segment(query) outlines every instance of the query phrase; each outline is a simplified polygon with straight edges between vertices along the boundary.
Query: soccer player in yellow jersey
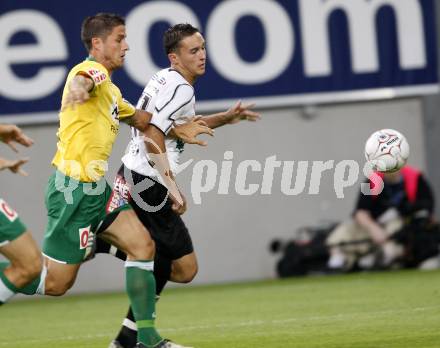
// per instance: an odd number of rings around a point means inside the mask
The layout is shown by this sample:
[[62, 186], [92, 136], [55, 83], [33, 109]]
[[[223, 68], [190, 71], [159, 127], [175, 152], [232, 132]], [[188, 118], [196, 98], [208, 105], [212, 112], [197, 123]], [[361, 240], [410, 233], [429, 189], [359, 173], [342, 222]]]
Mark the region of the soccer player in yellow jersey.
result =
[[[45, 266], [36, 292], [55, 296], [64, 294], [73, 284], [80, 266], [90, 251], [95, 235], [99, 233], [99, 237], [111, 242], [128, 255], [126, 263], [126, 287], [138, 329], [138, 347], [177, 348], [181, 346], [163, 339], [155, 329], [155, 281], [152, 273], [155, 247], [148, 230], [142, 225], [128, 204], [108, 213], [107, 204], [111, 189], [103, 177], [107, 167], [107, 162], [118, 131], [120, 120], [144, 132], [147, 128], [152, 114], [137, 109], [123, 99], [120, 91], [111, 79], [112, 72], [123, 65], [125, 55], [129, 49], [126, 39], [125, 23], [122, 17], [112, 14], [101, 13], [85, 19], [82, 26], [81, 38], [89, 53], [89, 58], [76, 66], [69, 72], [63, 93], [58, 138], [57, 151], [52, 163], [56, 170], [48, 182], [45, 201], [48, 213], [48, 221], [43, 246]], [[174, 128], [174, 134], [185, 141], [197, 143], [195, 136], [201, 133], [212, 133], [211, 129], [196, 121]]]

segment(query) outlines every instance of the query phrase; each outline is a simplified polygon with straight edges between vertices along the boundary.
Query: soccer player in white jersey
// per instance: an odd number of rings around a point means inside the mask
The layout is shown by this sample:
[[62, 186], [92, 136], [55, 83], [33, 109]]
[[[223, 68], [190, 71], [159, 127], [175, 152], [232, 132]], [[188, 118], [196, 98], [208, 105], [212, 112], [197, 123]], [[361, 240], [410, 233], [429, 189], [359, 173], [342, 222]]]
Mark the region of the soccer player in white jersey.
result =
[[[116, 177], [112, 196], [109, 204], [112, 209], [118, 209], [119, 206], [130, 202], [139, 218], [151, 233], [156, 246], [155, 271], [157, 294], [161, 292], [168, 280], [180, 283], [188, 283], [195, 277], [198, 268], [196, 256], [188, 230], [180, 216], [186, 209], [186, 202], [174, 179], [179, 162], [179, 157], [183, 150], [183, 143], [170, 136], [169, 132], [172, 127], [186, 121], [188, 115], [195, 115], [195, 98], [193, 86], [199, 76], [205, 73], [206, 60], [205, 41], [198, 29], [189, 24], [177, 24], [166, 31], [164, 35], [164, 47], [171, 64], [169, 68], [158, 71], [147, 84], [138, 102], [137, 107], [152, 114], [148, 131], [144, 133], [147, 139], [134, 128], [128, 152], [122, 159], [123, 164]], [[261, 116], [250, 109], [254, 105], [244, 105], [240, 101], [227, 111], [203, 117], [208, 127], [214, 128], [228, 124], [233, 124], [243, 120], [256, 121]], [[109, 346], [115, 348], [132, 348], [136, 342], [136, 325], [130, 308], [119, 335]], [[116, 253], [115, 249], [100, 241], [97, 247], [97, 252], [105, 252]], [[119, 258], [125, 259], [125, 255], [118, 251]], [[147, 189], [138, 193], [140, 185]]]

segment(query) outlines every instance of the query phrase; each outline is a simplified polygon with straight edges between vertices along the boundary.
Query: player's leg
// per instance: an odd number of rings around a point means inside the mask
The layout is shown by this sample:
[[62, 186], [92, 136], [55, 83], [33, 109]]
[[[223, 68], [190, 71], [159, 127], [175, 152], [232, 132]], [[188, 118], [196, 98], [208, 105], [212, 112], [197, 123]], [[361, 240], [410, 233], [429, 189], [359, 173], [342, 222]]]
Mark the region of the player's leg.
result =
[[[185, 236], [188, 232], [179, 216], [172, 211], [170, 202], [166, 201], [167, 197], [167, 192], [166, 188], [156, 182], [154, 185], [140, 194], [142, 201], [151, 207], [157, 207], [162, 205], [165, 199], [165, 204], [159, 211], [150, 211], [138, 205], [135, 200], [130, 202], [137, 216], [150, 233], [156, 245], [158, 253], [155, 259], [154, 275], [156, 280], [156, 294], [159, 295], [170, 277], [171, 271], [171, 261], [174, 255], [172, 252], [175, 248], [172, 243], [180, 240], [180, 236]], [[117, 202], [128, 200], [125, 193], [129, 191], [129, 187], [125, 179], [126, 174], [130, 175], [134, 185], [146, 179], [155, 182], [152, 178], [148, 178], [135, 172], [130, 172], [122, 166], [115, 180], [112, 196], [111, 204], [117, 207]], [[137, 328], [131, 308], [130, 308], [123, 322], [123, 325], [116, 339], [111, 343], [110, 347], [123, 347], [132, 348], [136, 338], [136, 332]], [[121, 257], [121, 251], [114, 248], [114, 247], [102, 246], [98, 239], [97, 252], [101, 252], [107, 250], [112, 254]], [[189, 237], [190, 247], [183, 248], [179, 245], [177, 252], [183, 254], [178, 254], [176, 258], [193, 251], [190, 238]], [[185, 228], [185, 233], [180, 233], [181, 227]], [[176, 215], [181, 221], [176, 221]]]
[[114, 222], [104, 232], [100, 234], [100, 237], [114, 245], [127, 254], [126, 269], [126, 285], [136, 323], [137, 333], [137, 343], [136, 347], [175, 348], [184, 348], [174, 343], [162, 339], [155, 329], [155, 281], [153, 273], [154, 257], [154, 252], [155, 246], [148, 231], [139, 220], [133, 210], [122, 210], [118, 215]]
[[[27, 230], [26, 226], [21, 222], [17, 212], [8, 205], [4, 200], [0, 199], [0, 252], [4, 254], [11, 262], [0, 262], [0, 301], [5, 302], [16, 293], [20, 291], [27, 284], [37, 277], [41, 269], [42, 260], [41, 255], [37, 246], [31, 235]], [[32, 283], [38, 283], [37, 279]]]
[[136, 216], [135, 212], [131, 210], [124, 210], [119, 212], [117, 217], [111, 225], [105, 231], [101, 233], [100, 237], [114, 245], [127, 254], [127, 261], [125, 262], [126, 272], [126, 285], [127, 291], [136, 321], [136, 325], [138, 329], [138, 341], [148, 346], [154, 346], [161, 342], [162, 338], [155, 329], [155, 280], [153, 274], [155, 245], [149, 233]]
[[170, 280], [174, 282], [181, 283], [188, 283], [192, 281], [196, 275], [198, 270], [198, 265], [196, 255], [194, 251], [191, 253], [183, 256], [178, 259], [173, 260], [171, 269]]
[[[127, 314], [122, 323], [121, 329], [115, 339], [110, 343], [109, 348], [133, 348], [137, 342], [137, 328], [132, 309], [130, 306]], [[161, 293], [169, 279], [171, 272], [171, 260], [167, 257], [161, 254], [160, 250], [156, 250], [154, 262], [154, 275], [156, 282], [156, 301], [159, 300]], [[117, 255], [121, 255], [120, 251]]]
[[27, 285], [39, 276], [42, 268], [42, 257], [37, 245], [29, 232], [25, 232], [17, 238], [1, 247], [0, 246], [0, 251], [10, 262], [3, 262], [0, 266], [0, 304], [5, 302], [22, 288]]
[[[158, 298], [168, 281], [171, 280], [176, 282], [187, 283], [193, 279], [197, 272], [197, 262], [195, 253], [194, 251], [189, 254], [183, 256], [176, 260], [172, 260], [158, 252], [155, 257], [154, 275], [156, 280], [156, 298]], [[110, 343], [109, 348], [133, 348], [136, 343], [137, 331], [137, 327], [131, 307], [130, 307], [127, 314], [122, 323], [122, 326], [116, 338]]]
[[[156, 294], [160, 295], [168, 280], [181, 283], [188, 283], [194, 278], [197, 272], [197, 260], [189, 233], [185, 225], [179, 216], [175, 213], [167, 214], [165, 209], [165, 212], [146, 213], [148, 212], [137, 211], [137, 214], [143, 223], [151, 232], [152, 237], [156, 244], [157, 252], [155, 259], [155, 269], [154, 273], [156, 281]], [[132, 348], [136, 335], [137, 328], [133, 318], [133, 314], [130, 308], [119, 332], [114, 341], [110, 344], [109, 348]], [[113, 249], [114, 255], [120, 252]]]
[[135, 201], [131, 201], [131, 204], [138, 217], [143, 224], [149, 230], [158, 250], [160, 250], [162, 256], [172, 260], [171, 272], [168, 277], [169, 280], [180, 283], [188, 283], [194, 278], [198, 270], [197, 261], [192, 242], [189, 232], [182, 218], [172, 208], [172, 203], [168, 196], [167, 188], [159, 183], [155, 182], [153, 178], [146, 177], [135, 172], [131, 172], [134, 183], [147, 179], [155, 183], [149, 189], [140, 193], [140, 199], [149, 206], [154, 207], [162, 206], [158, 211], [147, 211]]
[[[38, 293], [54, 296], [61, 296], [73, 286], [80, 266], [92, 249], [94, 236], [93, 232], [99, 223], [106, 200], [105, 192], [100, 195], [90, 193], [90, 184], [79, 182], [57, 171], [50, 178], [47, 185], [45, 201], [48, 214], [48, 220], [43, 243], [43, 254], [46, 259], [40, 282]], [[74, 190], [62, 190], [67, 185], [73, 185]]]
[[44, 281], [44, 288], [43, 286], [38, 293], [51, 296], [62, 296], [73, 286], [77, 276], [81, 264], [68, 264], [46, 258], [45, 263], [47, 270]]

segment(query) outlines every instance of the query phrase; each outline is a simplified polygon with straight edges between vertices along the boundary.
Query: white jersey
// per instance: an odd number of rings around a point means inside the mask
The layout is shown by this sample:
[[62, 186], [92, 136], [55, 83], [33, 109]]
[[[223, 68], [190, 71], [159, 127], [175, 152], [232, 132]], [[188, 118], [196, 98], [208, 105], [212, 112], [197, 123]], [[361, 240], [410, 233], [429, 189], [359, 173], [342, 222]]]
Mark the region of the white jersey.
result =
[[[187, 122], [186, 116], [195, 116], [195, 102], [194, 89], [179, 72], [171, 68], [167, 68], [156, 73], [150, 80], [144, 89], [142, 94], [137, 104], [137, 108], [151, 113], [152, 117], [150, 122], [150, 126], [155, 126], [165, 134], [165, 144], [171, 171], [175, 174], [179, 163], [180, 154], [183, 152], [183, 142], [167, 136], [172, 127]], [[129, 169], [143, 175], [157, 178], [162, 181], [160, 176], [156, 169], [152, 168], [149, 162], [149, 158], [145, 147], [144, 136], [136, 129], [132, 127], [132, 138], [129, 145], [128, 151], [122, 158], [124, 165]]]

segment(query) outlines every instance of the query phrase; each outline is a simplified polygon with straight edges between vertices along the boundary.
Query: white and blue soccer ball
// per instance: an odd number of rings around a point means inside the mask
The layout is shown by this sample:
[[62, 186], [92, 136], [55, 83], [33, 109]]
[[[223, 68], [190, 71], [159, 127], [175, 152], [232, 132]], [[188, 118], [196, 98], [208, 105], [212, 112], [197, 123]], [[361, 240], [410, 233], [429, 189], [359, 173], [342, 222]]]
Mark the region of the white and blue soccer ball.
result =
[[373, 133], [366, 142], [365, 147], [365, 157], [372, 167], [372, 169], [381, 172], [394, 172], [402, 168], [406, 163], [410, 153], [409, 145], [405, 137], [398, 131], [391, 129], [383, 129]]

